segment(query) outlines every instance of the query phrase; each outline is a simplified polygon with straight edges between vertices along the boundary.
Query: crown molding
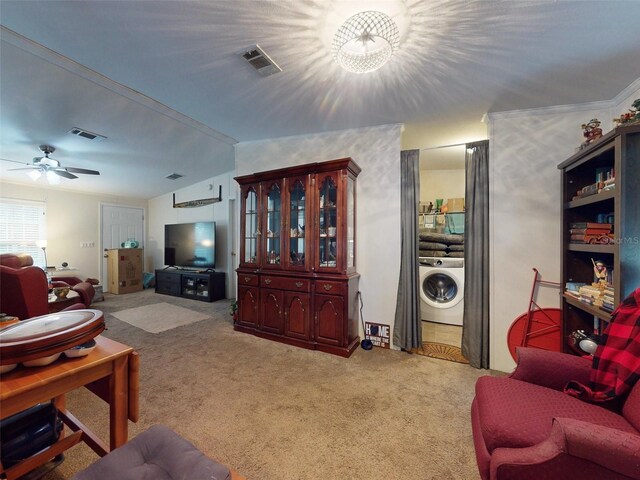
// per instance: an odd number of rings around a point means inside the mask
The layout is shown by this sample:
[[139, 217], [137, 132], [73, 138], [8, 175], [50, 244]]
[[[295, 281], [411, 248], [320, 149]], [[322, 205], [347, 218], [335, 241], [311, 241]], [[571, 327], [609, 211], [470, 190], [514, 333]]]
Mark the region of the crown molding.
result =
[[491, 112], [486, 114], [489, 120], [515, 117], [525, 115], [533, 116], [555, 114], [595, 110], [612, 109], [636, 91], [640, 89], [640, 78], [638, 78], [611, 100], [599, 101], [576, 104], [559, 105], [546, 107], [498, 112]]

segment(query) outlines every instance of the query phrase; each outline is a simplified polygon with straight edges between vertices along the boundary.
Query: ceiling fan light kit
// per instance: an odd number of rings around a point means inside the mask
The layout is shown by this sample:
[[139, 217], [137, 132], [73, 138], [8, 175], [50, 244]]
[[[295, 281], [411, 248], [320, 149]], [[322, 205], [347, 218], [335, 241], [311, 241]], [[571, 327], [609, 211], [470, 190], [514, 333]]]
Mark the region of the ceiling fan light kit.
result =
[[333, 40], [333, 49], [334, 58], [345, 70], [355, 73], [365, 73], [375, 71], [384, 65], [390, 58], [399, 45], [399, 30], [394, 21], [386, 14], [376, 11], [363, 11], [351, 17], [338, 29]]
[[44, 153], [44, 157], [34, 157], [32, 164], [25, 168], [13, 169], [11, 170], [28, 170], [27, 175], [34, 181], [39, 180], [44, 173], [49, 184], [58, 184], [60, 180], [59, 177], [63, 177], [69, 179], [74, 179], [78, 178], [77, 174], [101, 175], [99, 171], [74, 167], [61, 167], [60, 162], [48, 156], [55, 152], [55, 147], [48, 145], [40, 145], [39, 149]]

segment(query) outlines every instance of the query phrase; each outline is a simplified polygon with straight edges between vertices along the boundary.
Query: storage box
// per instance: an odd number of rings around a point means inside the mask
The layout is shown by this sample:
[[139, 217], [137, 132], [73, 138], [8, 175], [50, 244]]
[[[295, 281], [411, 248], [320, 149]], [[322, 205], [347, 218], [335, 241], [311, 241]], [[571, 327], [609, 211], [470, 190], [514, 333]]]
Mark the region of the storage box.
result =
[[448, 213], [457, 212], [463, 212], [464, 210], [464, 198], [449, 198], [447, 202]]
[[113, 294], [123, 294], [143, 290], [143, 249], [133, 248], [125, 248], [123, 249], [112, 249], [107, 251], [108, 259], [108, 291]]

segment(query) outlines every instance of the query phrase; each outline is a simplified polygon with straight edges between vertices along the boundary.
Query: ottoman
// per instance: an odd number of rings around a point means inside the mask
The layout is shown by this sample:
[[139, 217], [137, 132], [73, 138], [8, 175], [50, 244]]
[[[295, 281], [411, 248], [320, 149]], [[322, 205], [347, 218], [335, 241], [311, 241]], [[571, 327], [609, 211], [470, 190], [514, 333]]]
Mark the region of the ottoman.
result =
[[114, 450], [74, 476], [71, 480], [102, 480], [107, 479], [130, 480], [231, 480], [231, 473], [227, 467], [208, 458], [193, 445], [169, 428], [162, 425], [155, 425], [137, 436], [132, 440], [121, 447]]

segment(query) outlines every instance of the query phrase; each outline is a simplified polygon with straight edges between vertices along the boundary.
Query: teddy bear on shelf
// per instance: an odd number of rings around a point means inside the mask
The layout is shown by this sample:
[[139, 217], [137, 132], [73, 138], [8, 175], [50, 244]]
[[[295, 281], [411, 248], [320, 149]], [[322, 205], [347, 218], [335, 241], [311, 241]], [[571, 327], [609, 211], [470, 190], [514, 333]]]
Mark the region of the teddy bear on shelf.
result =
[[583, 136], [585, 137], [585, 141], [581, 145], [581, 149], [586, 147], [596, 140], [602, 137], [602, 130], [600, 127], [601, 122], [597, 119], [593, 118], [588, 123], [580, 125], [583, 130]]

